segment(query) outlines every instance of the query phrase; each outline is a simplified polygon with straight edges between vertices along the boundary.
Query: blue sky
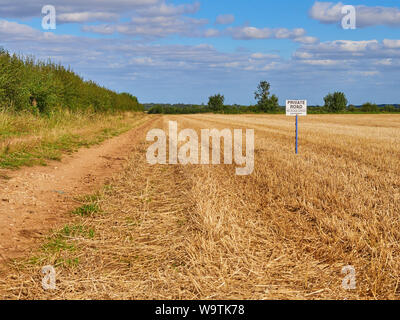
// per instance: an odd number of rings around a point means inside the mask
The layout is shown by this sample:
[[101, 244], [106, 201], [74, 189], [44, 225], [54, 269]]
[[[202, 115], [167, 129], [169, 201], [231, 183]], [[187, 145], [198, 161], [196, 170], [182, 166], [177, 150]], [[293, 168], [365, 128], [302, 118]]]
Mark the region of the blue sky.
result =
[[256, 0], [251, 1], [205, 0], [194, 1], [176, 0], [101, 0], [71, 1], [51, 0], [46, 3], [56, 8], [57, 30], [42, 30], [42, 1], [0, 0], [0, 46], [21, 54], [32, 54], [41, 59], [52, 59], [65, 65], [69, 65], [83, 77], [115, 90], [130, 92], [138, 97], [141, 102], [196, 103], [206, 103], [209, 96], [216, 93], [225, 94], [227, 104], [254, 104], [253, 94], [260, 79], [271, 83], [273, 93], [277, 94], [282, 105], [286, 99], [308, 99], [310, 104], [323, 104], [323, 98], [327, 93], [339, 90], [345, 92], [351, 104], [359, 104], [369, 101], [379, 103], [400, 103], [398, 74], [400, 70], [400, 7], [397, 0], [370, 0], [345, 2], [356, 9], [356, 30], [346, 30], [341, 27], [343, 3], [308, 0], [296, 1], [282, 0], [278, 1]]

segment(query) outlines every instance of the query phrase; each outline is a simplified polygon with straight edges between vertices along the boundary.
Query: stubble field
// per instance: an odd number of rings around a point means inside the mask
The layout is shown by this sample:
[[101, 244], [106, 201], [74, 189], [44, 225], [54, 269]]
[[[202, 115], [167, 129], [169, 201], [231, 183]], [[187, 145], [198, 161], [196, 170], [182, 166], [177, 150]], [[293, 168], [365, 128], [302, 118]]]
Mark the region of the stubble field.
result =
[[[235, 176], [236, 165], [199, 166], [163, 165], [150, 166], [146, 161], [145, 132], [122, 173], [115, 175], [110, 183], [86, 201], [96, 210], [71, 218], [70, 224], [61, 228], [43, 240], [43, 247], [32, 250], [30, 258], [16, 260], [3, 269], [0, 284], [0, 295], [5, 298], [36, 299], [334, 299], [398, 299], [400, 274], [400, 117], [391, 115], [312, 115], [300, 119], [300, 155], [294, 155], [294, 119], [278, 115], [191, 115], [187, 116], [163, 116], [156, 121], [154, 127], [167, 129], [169, 120], [177, 121], [180, 129], [255, 129], [255, 170], [251, 176]], [[41, 266], [54, 265], [57, 271], [57, 291], [44, 291], [41, 286]], [[342, 268], [349, 265], [356, 269], [356, 290], [344, 290]]]

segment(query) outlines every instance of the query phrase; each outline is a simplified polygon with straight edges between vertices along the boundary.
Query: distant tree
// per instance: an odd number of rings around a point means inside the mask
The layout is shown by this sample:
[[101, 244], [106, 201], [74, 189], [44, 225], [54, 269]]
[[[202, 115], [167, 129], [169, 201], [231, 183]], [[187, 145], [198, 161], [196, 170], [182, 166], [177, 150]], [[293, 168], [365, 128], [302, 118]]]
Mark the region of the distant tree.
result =
[[395, 112], [397, 111], [395, 107], [392, 105], [385, 105], [383, 109], [385, 112]]
[[161, 106], [157, 105], [153, 106], [148, 112], [150, 114], [159, 114], [163, 113], [163, 108]]
[[325, 104], [324, 106], [327, 111], [333, 113], [338, 113], [346, 110], [347, 105], [348, 101], [344, 93], [340, 92], [336, 92], [332, 94], [329, 94], [324, 98]]
[[270, 83], [266, 81], [261, 81], [259, 84], [255, 93], [255, 98], [257, 102], [257, 111], [262, 112], [275, 112], [279, 110], [278, 96], [274, 95], [270, 96]]
[[356, 112], [357, 110], [357, 109], [354, 105], [350, 105], [347, 107], [347, 111], [350, 112]]
[[361, 111], [364, 112], [368, 112], [372, 113], [373, 112], [377, 112], [379, 111], [379, 107], [375, 104], [369, 102], [364, 104], [361, 107]]
[[223, 110], [224, 106], [225, 97], [223, 95], [219, 94], [212, 96], [209, 97], [209, 99], [208, 106], [211, 111], [215, 112], [219, 112]]

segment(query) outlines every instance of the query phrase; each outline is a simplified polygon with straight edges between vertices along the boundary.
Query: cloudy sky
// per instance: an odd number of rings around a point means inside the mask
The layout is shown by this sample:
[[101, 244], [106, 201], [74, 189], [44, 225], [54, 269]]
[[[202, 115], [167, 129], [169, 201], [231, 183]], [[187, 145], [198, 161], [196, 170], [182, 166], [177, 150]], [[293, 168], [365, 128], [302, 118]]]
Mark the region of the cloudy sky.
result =
[[[345, 2], [356, 7], [356, 29], [342, 29], [342, 2], [275, 0], [103, 0], [35, 0], [0, 0], [0, 46], [17, 53], [55, 61], [70, 66], [83, 77], [115, 90], [131, 92], [142, 102], [206, 103], [209, 95], [216, 93], [225, 94], [227, 103], [249, 104], [254, 103], [253, 93], [260, 80], [268, 80], [283, 105], [285, 99], [308, 99], [310, 104], [323, 104], [323, 97], [329, 92], [340, 90], [346, 93], [351, 103], [360, 104], [369, 101], [379, 103], [399, 103], [400, 41], [400, 6], [398, 0], [369, 0]], [[42, 25], [42, 7], [49, 4], [56, 8], [56, 30], [43, 30]]]

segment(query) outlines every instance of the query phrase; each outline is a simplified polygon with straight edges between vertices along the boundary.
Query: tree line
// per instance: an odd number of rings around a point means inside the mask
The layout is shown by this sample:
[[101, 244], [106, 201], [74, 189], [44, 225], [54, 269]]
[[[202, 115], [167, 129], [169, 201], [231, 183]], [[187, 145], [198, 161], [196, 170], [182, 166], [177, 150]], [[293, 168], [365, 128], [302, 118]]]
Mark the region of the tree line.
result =
[[[240, 114], [247, 113], [260, 113], [285, 114], [285, 107], [280, 106], [278, 97], [270, 92], [270, 83], [266, 81], [261, 81], [258, 86], [254, 94], [257, 104], [252, 106], [225, 105], [225, 97], [221, 94], [217, 94], [210, 96], [207, 105], [185, 105], [181, 106], [165, 105], [152, 105], [147, 112], [154, 114], [185, 114], [208, 113]], [[307, 111], [312, 114], [335, 113], [389, 113], [400, 112], [400, 107], [391, 105], [379, 106], [376, 104], [368, 102], [360, 107], [349, 105], [346, 96], [343, 92], [333, 92], [324, 97], [324, 106], [310, 106]]]
[[321, 110], [322, 112], [331, 113], [346, 113], [344, 112], [353, 113], [363, 112], [366, 113], [379, 113], [384, 112], [389, 113], [400, 112], [400, 108], [393, 105], [389, 105], [379, 106], [377, 104], [369, 102], [365, 103], [359, 107], [352, 105], [348, 105], [348, 101], [345, 94], [342, 92], [334, 92], [336, 93], [331, 93], [324, 97], [324, 101], [325, 103]]
[[117, 93], [100, 86], [92, 81], [85, 81], [70, 69], [50, 61], [45, 62], [36, 60], [32, 57], [24, 57], [12, 54], [0, 47], [0, 109], [16, 112], [28, 111], [37, 114], [50, 114], [58, 111], [67, 110], [74, 112], [79, 111], [102, 112], [127, 111], [142, 111], [143, 107], [139, 103], [136, 97], [128, 93]]

